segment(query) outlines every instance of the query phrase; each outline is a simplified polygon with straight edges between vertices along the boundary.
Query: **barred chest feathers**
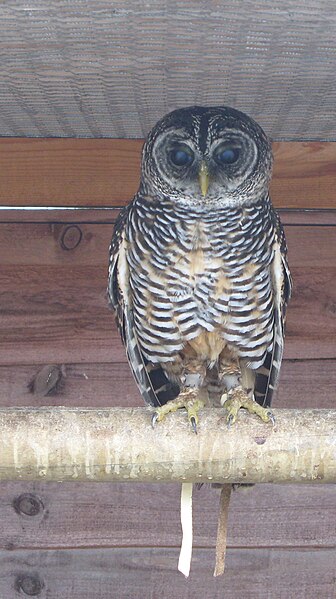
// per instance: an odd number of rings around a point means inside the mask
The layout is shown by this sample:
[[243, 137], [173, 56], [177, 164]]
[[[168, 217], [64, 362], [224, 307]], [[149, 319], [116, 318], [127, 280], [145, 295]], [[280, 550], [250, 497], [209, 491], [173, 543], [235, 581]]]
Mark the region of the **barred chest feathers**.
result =
[[240, 358], [245, 359], [248, 366], [255, 369], [262, 365], [267, 351], [272, 350], [273, 336], [273, 301], [271, 264], [273, 259], [274, 230], [270, 203], [266, 201], [249, 206], [199, 212], [194, 209], [188, 210], [169, 203], [160, 206], [145, 200], [136, 198], [129, 216], [127, 247], [127, 258], [130, 268], [130, 284], [133, 304], [134, 322], [143, 352], [149, 361], [164, 363], [173, 361], [177, 354], [189, 344], [209, 365], [214, 363], [226, 345]]

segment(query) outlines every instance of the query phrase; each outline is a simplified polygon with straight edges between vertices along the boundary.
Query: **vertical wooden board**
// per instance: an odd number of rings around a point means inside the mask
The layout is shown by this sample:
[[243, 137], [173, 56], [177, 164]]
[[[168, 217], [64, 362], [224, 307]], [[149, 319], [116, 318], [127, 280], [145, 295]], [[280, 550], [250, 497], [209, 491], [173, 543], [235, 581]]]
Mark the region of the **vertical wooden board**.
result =
[[312, 599], [330, 599], [334, 597], [336, 569], [335, 550], [330, 550], [236, 549], [228, 550], [224, 577], [213, 578], [214, 550], [194, 549], [190, 579], [185, 579], [177, 570], [178, 549], [114, 549], [58, 551], [10, 552], [0, 552], [0, 582], [3, 599], [16, 599], [20, 594], [14, 589], [19, 582], [30, 576], [31, 584], [39, 580], [42, 587], [39, 597], [43, 599], [110, 599], [114, 597], [121, 599], [143, 599], [147, 598], [174, 599], [195, 599], [233, 597], [237, 599]]

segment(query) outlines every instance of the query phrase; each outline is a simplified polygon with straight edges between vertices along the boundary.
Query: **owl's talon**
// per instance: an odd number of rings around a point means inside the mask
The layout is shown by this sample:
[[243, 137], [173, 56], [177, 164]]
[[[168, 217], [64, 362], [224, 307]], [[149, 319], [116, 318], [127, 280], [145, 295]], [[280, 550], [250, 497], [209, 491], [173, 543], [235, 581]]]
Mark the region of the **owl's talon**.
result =
[[232, 424], [234, 423], [235, 419], [233, 415], [234, 414], [229, 414], [227, 417], [227, 428], [230, 429]]
[[185, 408], [187, 411], [189, 421], [194, 432], [197, 434], [198, 416], [199, 410], [205, 405], [205, 401], [199, 397], [198, 391], [190, 390], [181, 393], [175, 400], [169, 401], [165, 404], [156, 408], [156, 409], [152, 416], [151, 420], [152, 428], [159, 422], [163, 420], [167, 414], [174, 412], [181, 408]]
[[275, 426], [276, 421], [274, 415], [270, 410], [267, 414], [269, 418], [269, 419], [273, 426]]
[[241, 387], [237, 387], [229, 391], [229, 399], [226, 399], [225, 403], [225, 407], [228, 412], [227, 419], [228, 429], [236, 420], [240, 409], [244, 408], [252, 414], [256, 414], [259, 418], [265, 422], [270, 422], [275, 426], [275, 419], [273, 413], [267, 408], [265, 408], [259, 404], [247, 394], [245, 390]]
[[190, 418], [190, 422], [192, 427], [195, 434], [197, 434], [197, 425], [196, 420], [194, 416], [191, 416]]
[[153, 429], [154, 429], [159, 417], [157, 412], [153, 412], [155, 413], [152, 415], [151, 421], [151, 425]]

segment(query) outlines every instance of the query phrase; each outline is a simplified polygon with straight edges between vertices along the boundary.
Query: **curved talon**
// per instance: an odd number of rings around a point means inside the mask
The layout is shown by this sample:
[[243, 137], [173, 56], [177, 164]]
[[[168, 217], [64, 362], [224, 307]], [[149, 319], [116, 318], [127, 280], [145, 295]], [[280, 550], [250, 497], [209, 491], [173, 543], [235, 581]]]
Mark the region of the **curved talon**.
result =
[[190, 418], [190, 422], [192, 427], [195, 434], [197, 434], [197, 425], [196, 420], [194, 416], [191, 416]]
[[190, 390], [189, 392], [181, 393], [176, 399], [168, 401], [166, 404], [156, 407], [155, 411], [152, 413], [151, 424], [153, 429], [157, 422], [161, 422], [168, 414], [175, 412], [181, 408], [185, 408], [187, 412], [189, 421], [194, 433], [197, 434], [198, 414], [199, 410], [205, 405], [204, 399], [198, 396], [197, 390], [193, 391]]
[[232, 424], [233, 424], [234, 420], [234, 418], [233, 414], [229, 414], [227, 418], [227, 428], [230, 429]]
[[151, 425], [153, 429], [154, 429], [156, 422], [157, 424], [158, 418], [158, 413], [156, 412], [154, 412], [151, 419]]
[[272, 412], [268, 412], [267, 414], [269, 418], [269, 419], [272, 423], [273, 426], [275, 426], [275, 421], [276, 423], [274, 415]]

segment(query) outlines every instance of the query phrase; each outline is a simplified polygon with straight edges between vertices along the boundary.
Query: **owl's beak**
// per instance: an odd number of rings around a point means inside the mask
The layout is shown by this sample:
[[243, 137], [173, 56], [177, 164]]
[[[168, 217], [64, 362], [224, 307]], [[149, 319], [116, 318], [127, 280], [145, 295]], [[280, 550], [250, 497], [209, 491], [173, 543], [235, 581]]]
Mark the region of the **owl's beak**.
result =
[[199, 183], [202, 195], [205, 197], [207, 193], [209, 185], [209, 172], [208, 167], [205, 161], [202, 161], [200, 166], [199, 175]]

